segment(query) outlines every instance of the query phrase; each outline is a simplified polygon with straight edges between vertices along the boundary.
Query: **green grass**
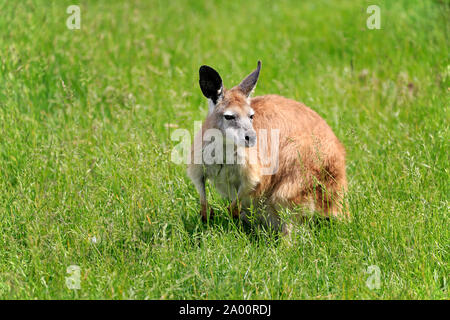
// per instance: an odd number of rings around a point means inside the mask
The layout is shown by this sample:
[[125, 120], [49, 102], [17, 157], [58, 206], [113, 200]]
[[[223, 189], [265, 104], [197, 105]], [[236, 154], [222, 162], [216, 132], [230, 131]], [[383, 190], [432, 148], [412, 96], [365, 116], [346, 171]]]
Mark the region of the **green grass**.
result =
[[[450, 83], [448, 1], [212, 1], [81, 1], [81, 30], [66, 29], [67, 9], [74, 1], [1, 1], [0, 11], [0, 299], [71, 299], [75, 298], [138, 299], [448, 299], [449, 265], [449, 101]], [[280, 94], [303, 102], [323, 116], [347, 148], [351, 221], [300, 225], [291, 246], [267, 230], [246, 227], [226, 216], [225, 203], [210, 187], [210, 200], [218, 214], [208, 225], [201, 223], [197, 193], [185, 173], [185, 167], [171, 162], [173, 124], [193, 132], [193, 121], [204, 119], [208, 106], [198, 86], [198, 67], [206, 63], [219, 70], [227, 87], [234, 85], [254, 68], [261, 58], [263, 67], [256, 94]], [[69, 290], [65, 284], [66, 270], [71, 264], [81, 267], [81, 290]], [[381, 30], [366, 29], [367, 5], [378, 4], [381, 9]], [[369, 265], [377, 265], [381, 272], [380, 289], [370, 289], [366, 284]], [[89, 241], [95, 235], [97, 243]]]

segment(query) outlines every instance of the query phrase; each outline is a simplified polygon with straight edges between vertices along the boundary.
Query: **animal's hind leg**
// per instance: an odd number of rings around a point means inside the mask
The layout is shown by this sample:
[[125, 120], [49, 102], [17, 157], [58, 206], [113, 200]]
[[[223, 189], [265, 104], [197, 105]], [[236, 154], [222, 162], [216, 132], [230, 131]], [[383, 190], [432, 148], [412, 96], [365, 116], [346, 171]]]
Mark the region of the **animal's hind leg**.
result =
[[321, 215], [325, 217], [346, 218], [350, 215], [349, 214], [345, 207], [344, 201], [344, 197], [345, 187], [341, 184], [332, 183], [326, 187], [322, 185], [315, 186], [316, 207]]

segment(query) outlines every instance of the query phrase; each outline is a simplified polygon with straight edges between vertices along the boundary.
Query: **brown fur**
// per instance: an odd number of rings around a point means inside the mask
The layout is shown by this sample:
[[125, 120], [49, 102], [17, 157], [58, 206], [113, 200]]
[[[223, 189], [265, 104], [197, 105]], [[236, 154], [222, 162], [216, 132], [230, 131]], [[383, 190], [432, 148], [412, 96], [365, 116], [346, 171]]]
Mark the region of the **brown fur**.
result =
[[276, 95], [267, 95], [251, 99], [251, 106], [255, 112], [253, 127], [257, 132], [261, 129], [280, 129], [279, 164], [278, 171], [273, 175], [258, 175], [258, 165], [247, 165], [243, 175], [253, 174], [253, 186], [250, 196], [255, 199], [263, 196], [269, 199], [271, 205], [279, 206], [309, 205], [313, 202], [316, 210], [326, 216], [337, 216], [341, 214], [342, 196], [347, 187], [345, 167], [345, 152], [344, 148], [325, 121], [315, 112], [299, 102]]
[[[248, 161], [240, 167], [240, 175], [243, 187], [239, 195], [239, 205], [235, 200], [230, 209], [235, 217], [251, 202], [264, 202], [266, 209], [276, 216], [276, 210], [283, 208], [302, 208], [315, 211], [326, 217], [349, 216], [343, 208], [343, 195], [347, 188], [345, 165], [345, 149], [326, 122], [314, 111], [299, 102], [276, 95], [268, 95], [247, 99], [237, 86], [230, 90], [225, 90], [223, 100], [216, 106], [217, 110], [209, 115], [203, 124], [201, 135], [206, 129], [214, 128], [217, 119], [223, 111], [231, 108], [245, 115], [250, 107], [255, 111], [253, 127], [259, 137], [260, 129], [268, 129], [268, 144], [270, 148], [270, 129], [280, 129], [278, 169], [273, 175], [262, 175], [263, 164], [258, 156], [258, 163], [252, 164]], [[207, 208], [206, 197], [201, 195], [202, 217], [206, 219]], [[195, 170], [200, 170], [198, 165], [191, 164], [188, 169], [191, 177], [195, 175]]]

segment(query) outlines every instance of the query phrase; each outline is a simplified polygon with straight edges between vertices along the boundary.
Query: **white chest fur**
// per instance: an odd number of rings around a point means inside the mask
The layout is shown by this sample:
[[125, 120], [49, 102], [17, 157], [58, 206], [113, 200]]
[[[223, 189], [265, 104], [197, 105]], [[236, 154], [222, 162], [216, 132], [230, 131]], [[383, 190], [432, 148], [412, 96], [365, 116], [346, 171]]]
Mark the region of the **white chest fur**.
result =
[[212, 165], [205, 165], [205, 173], [207, 178], [212, 181], [215, 187], [222, 196], [232, 200], [236, 199], [237, 193], [240, 187], [242, 180], [240, 174], [241, 171], [238, 164], [214, 164]]
[[237, 194], [242, 182], [241, 171], [241, 165], [236, 163], [236, 153], [231, 148], [231, 155], [228, 151], [228, 154], [234, 159], [226, 159], [227, 152], [226, 150], [227, 146], [223, 145], [223, 149], [218, 148], [214, 141], [206, 144], [203, 147], [203, 156], [209, 161], [204, 161], [205, 177], [214, 183], [215, 187], [222, 196], [231, 200], [236, 199]]

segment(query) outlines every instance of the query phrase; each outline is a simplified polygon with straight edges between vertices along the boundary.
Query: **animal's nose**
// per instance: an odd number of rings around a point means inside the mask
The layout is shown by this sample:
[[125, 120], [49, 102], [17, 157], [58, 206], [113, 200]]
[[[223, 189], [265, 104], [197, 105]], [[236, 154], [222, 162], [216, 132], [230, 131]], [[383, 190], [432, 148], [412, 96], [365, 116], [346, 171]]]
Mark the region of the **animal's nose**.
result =
[[253, 147], [255, 145], [256, 141], [256, 132], [252, 130], [253, 131], [247, 131], [247, 133], [245, 135], [245, 145], [248, 147]]

